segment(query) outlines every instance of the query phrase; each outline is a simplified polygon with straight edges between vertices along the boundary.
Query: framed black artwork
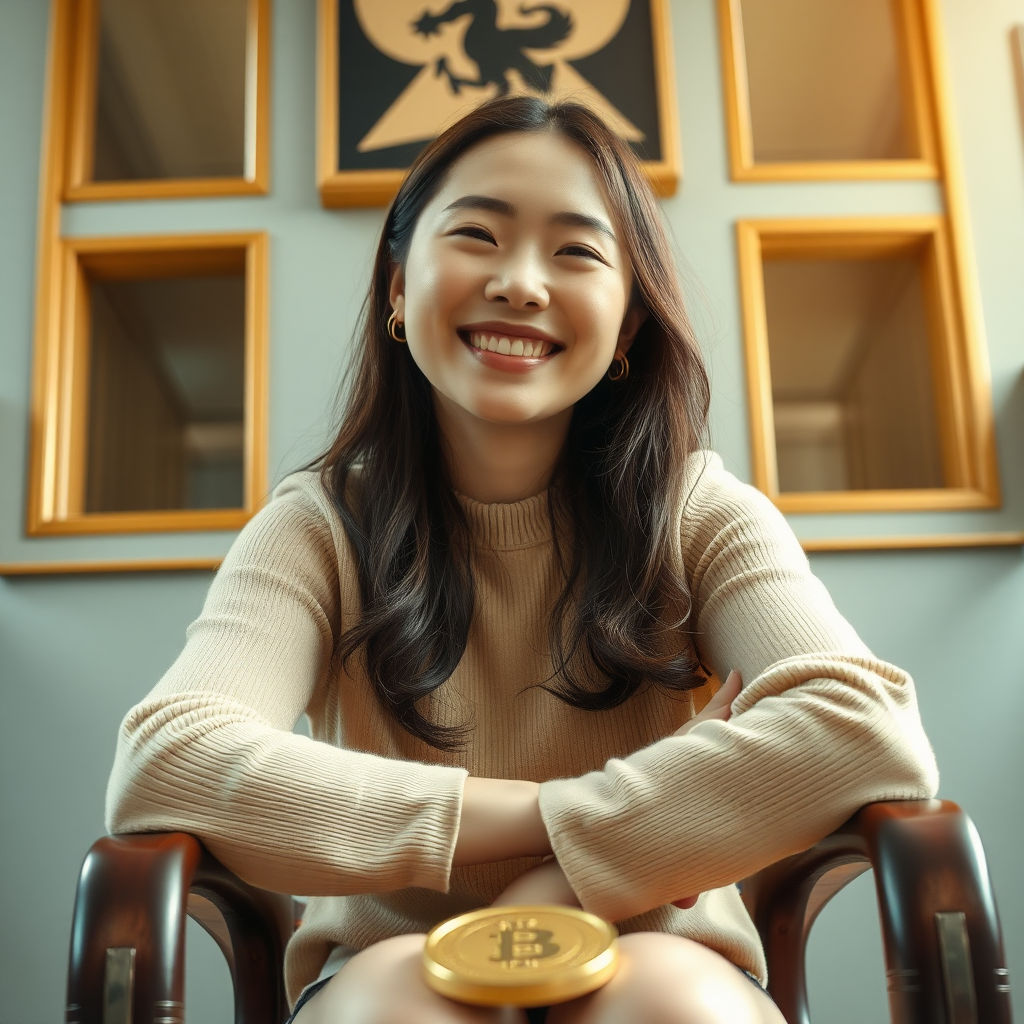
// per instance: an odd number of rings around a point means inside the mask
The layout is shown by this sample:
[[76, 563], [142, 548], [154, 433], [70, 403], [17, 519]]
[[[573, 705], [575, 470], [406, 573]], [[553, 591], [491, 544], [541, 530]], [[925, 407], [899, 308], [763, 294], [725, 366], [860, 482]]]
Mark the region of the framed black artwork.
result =
[[383, 205], [393, 197], [410, 162], [437, 133], [479, 104], [502, 94], [532, 94], [551, 99], [573, 99], [593, 107], [634, 147], [659, 195], [674, 194], [681, 170], [668, 0], [554, 0], [550, 3], [524, 3], [520, 0], [320, 0], [318, 24], [318, 186], [325, 207]]

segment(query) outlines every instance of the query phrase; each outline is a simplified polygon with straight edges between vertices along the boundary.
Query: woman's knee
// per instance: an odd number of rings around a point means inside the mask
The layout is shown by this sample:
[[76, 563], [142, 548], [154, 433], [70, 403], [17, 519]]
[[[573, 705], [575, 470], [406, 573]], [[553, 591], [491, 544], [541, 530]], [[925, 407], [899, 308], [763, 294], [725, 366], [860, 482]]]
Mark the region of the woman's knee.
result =
[[421, 963], [424, 934], [411, 934], [393, 937], [375, 944], [357, 954], [343, 966], [330, 982], [303, 1007], [296, 1019], [296, 1024], [409, 1024], [414, 1021], [424, 1024], [520, 1024], [522, 1017], [506, 1011], [463, 1006], [438, 995], [428, 988], [423, 979]]
[[552, 1009], [547, 1024], [609, 1024], [624, 1020], [642, 1020], [647, 1024], [784, 1024], [783, 1019], [765, 993], [725, 958], [701, 944], [675, 936], [651, 933], [639, 933], [620, 938], [621, 967], [615, 977], [602, 989], [592, 995]]

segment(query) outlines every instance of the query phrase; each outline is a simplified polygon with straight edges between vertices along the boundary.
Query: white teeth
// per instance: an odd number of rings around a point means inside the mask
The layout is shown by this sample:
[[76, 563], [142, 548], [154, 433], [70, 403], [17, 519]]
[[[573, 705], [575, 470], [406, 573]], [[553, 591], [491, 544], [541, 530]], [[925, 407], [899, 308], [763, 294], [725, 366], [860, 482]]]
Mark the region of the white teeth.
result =
[[517, 338], [513, 339], [503, 336], [472, 332], [469, 338], [470, 344], [476, 349], [494, 352], [515, 357], [537, 358], [549, 355], [555, 347], [546, 341]]

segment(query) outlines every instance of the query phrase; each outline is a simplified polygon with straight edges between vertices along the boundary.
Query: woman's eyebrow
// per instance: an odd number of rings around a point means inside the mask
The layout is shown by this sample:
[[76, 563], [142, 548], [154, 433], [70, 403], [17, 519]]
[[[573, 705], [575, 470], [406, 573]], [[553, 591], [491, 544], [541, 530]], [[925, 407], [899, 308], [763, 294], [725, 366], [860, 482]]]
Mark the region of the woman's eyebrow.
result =
[[[457, 209], [471, 209], [484, 210], [514, 219], [517, 215], [517, 209], [512, 203], [492, 197], [480, 195], [467, 195], [457, 199], [444, 208], [444, 212]], [[600, 218], [569, 211], [555, 213], [550, 219], [550, 223], [593, 229], [605, 234], [616, 242], [616, 237], [610, 226]]]
[[593, 229], [605, 234], [616, 242], [616, 237], [611, 227], [601, 219], [587, 215], [567, 211], [554, 214], [551, 219], [552, 223]]
[[492, 197], [480, 195], [467, 195], [455, 200], [445, 208], [443, 212], [456, 209], [473, 209], [490, 211], [511, 218], [515, 218], [517, 214], [515, 206], [509, 202]]

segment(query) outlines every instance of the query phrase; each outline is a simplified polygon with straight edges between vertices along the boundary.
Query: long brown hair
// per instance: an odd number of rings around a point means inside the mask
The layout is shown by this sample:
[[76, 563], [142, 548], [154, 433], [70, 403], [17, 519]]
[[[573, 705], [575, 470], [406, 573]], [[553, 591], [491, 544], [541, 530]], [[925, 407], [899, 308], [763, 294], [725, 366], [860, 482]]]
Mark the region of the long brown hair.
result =
[[[575, 103], [549, 104], [531, 97], [511, 97], [481, 105], [431, 143], [415, 162], [387, 213], [358, 334], [358, 354], [339, 434], [316, 464], [352, 546], [358, 568], [363, 614], [340, 638], [340, 654], [347, 660], [359, 652], [382, 706], [411, 734], [442, 750], [464, 742], [469, 727], [444, 728], [426, 719], [416, 703], [449, 679], [463, 656], [475, 606], [470, 531], [449, 479], [429, 384], [405, 348], [390, 339], [387, 330], [390, 272], [404, 262], [420, 212], [439, 190], [451, 165], [474, 144], [498, 134], [554, 131], [581, 147], [594, 162], [622, 235], [621, 243], [635, 275], [634, 300], [647, 314], [630, 350], [629, 379], [615, 383], [604, 379], [575, 406], [567, 440], [550, 482], [549, 506], [564, 583], [549, 626], [553, 672], [544, 687], [572, 706], [597, 711], [619, 706], [645, 684], [688, 690], [704, 681], [688, 640], [680, 631], [691, 607], [686, 581], [677, 557], [685, 460], [704, 440], [709, 400], [709, 382], [684, 305], [656, 200], [632, 151], [591, 111]], [[592, 666], [605, 683], [595, 688]]]

